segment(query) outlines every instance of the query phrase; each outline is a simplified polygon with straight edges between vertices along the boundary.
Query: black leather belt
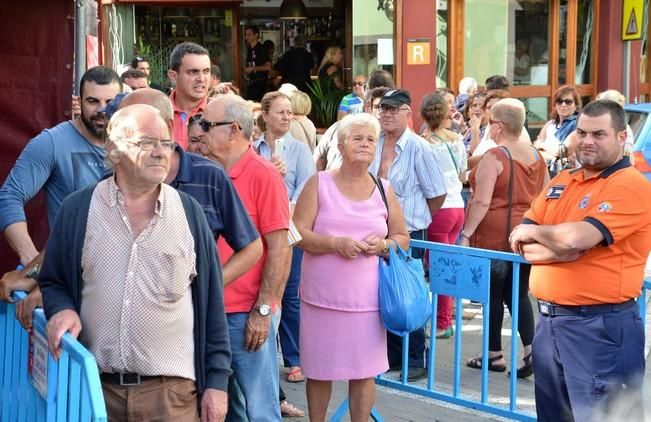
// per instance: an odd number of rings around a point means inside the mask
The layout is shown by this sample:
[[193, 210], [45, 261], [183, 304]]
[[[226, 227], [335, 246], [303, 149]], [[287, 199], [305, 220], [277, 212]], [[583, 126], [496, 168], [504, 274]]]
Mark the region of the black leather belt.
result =
[[145, 381], [157, 379], [161, 379], [161, 376], [146, 376], [135, 373], [101, 373], [100, 378], [102, 382], [123, 386], [129, 386], [140, 385]]
[[632, 298], [631, 300], [617, 304], [608, 304], [588, 305], [574, 306], [560, 305], [548, 302], [538, 300], [538, 309], [542, 315], [551, 317], [558, 316], [584, 316], [604, 314], [623, 311], [637, 304], [636, 301]]

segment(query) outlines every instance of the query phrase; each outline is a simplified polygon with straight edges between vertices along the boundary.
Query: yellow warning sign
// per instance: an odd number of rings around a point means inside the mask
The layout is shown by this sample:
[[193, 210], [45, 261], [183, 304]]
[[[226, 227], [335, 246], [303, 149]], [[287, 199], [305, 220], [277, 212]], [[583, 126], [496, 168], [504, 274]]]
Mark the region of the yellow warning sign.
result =
[[623, 0], [622, 27], [622, 40], [626, 41], [631, 40], [636, 40], [641, 38], [642, 34], [643, 4], [644, 0]]

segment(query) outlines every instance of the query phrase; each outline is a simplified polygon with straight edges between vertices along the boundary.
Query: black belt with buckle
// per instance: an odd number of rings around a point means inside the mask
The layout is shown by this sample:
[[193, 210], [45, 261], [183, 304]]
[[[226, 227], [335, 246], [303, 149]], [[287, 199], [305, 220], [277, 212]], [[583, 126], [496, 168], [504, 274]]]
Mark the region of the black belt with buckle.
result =
[[123, 386], [129, 386], [140, 385], [145, 381], [162, 378], [159, 376], [146, 376], [135, 373], [104, 373], [104, 372], [100, 374], [100, 378], [102, 382]]
[[538, 309], [542, 315], [551, 317], [558, 316], [584, 316], [597, 315], [623, 311], [635, 305], [637, 303], [633, 298], [625, 302], [617, 304], [577, 305], [579, 306], [574, 306], [560, 305], [544, 301], [538, 301]]

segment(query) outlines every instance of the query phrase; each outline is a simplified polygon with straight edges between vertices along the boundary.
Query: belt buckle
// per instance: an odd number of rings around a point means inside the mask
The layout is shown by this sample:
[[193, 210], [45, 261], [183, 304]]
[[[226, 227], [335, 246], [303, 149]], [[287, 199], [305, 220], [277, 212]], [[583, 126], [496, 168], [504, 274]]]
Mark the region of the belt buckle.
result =
[[539, 309], [542, 314], [546, 316], [552, 316], [552, 309], [551, 304], [547, 303], [548, 302], [539, 301]]
[[[119, 373], [119, 382], [120, 386], [131, 386], [140, 385], [141, 383], [141, 379], [139, 374], [127, 373], [128, 374], [123, 373]], [[133, 378], [135, 378], [135, 381], [133, 381]]]

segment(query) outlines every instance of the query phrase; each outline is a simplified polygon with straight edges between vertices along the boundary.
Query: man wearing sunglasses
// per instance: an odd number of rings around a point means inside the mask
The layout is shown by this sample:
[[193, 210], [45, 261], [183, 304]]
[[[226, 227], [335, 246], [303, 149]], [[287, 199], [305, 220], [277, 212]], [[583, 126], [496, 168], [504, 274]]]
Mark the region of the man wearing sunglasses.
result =
[[[247, 418], [252, 421], [280, 421], [281, 415], [278, 404], [279, 378], [276, 343], [276, 330], [270, 319], [277, 309], [284, 292], [284, 283], [289, 275], [290, 249], [287, 238], [290, 218], [287, 190], [280, 174], [274, 165], [257, 154], [253, 148], [250, 141], [253, 125], [252, 113], [249, 105], [239, 97], [229, 94], [219, 96], [208, 104], [201, 125], [205, 132], [203, 152], [207, 157], [220, 163], [228, 174], [262, 237], [264, 247], [262, 256], [251, 269], [225, 287], [225, 303], [230, 333], [234, 376], [245, 398]], [[222, 239], [218, 243], [219, 255], [224, 261], [231, 256], [232, 250]]]
[[366, 87], [367, 79], [365, 75], [359, 75], [354, 78], [352, 89], [352, 93], [348, 94], [342, 98], [338, 111], [337, 119], [340, 120], [348, 114], [356, 114], [364, 111], [364, 100], [366, 93]]
[[[401, 205], [411, 239], [426, 240], [426, 231], [431, 222], [431, 217], [442, 205], [447, 194], [443, 177], [438, 162], [426, 141], [409, 129], [408, 122], [411, 115], [411, 99], [408, 91], [400, 89], [393, 89], [386, 92], [379, 103], [379, 118], [382, 131], [378, 140], [375, 158], [369, 170], [374, 174], [389, 181]], [[426, 377], [426, 359], [427, 353], [424, 328], [410, 333], [408, 369], [408, 381], [415, 381]], [[388, 333], [389, 366], [393, 368], [400, 368], [402, 358], [402, 337]], [[422, 258], [423, 250], [412, 250], [412, 257]]]

